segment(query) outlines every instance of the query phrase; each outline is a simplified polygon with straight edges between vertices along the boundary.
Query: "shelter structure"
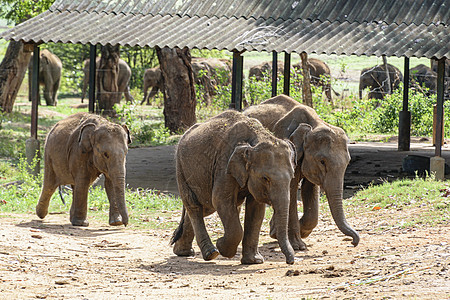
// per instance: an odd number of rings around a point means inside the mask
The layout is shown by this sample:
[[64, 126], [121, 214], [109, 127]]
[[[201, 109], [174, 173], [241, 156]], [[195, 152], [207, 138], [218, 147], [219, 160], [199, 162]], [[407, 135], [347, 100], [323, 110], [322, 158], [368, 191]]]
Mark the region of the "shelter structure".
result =
[[[274, 57], [273, 82], [275, 82], [277, 54], [284, 52], [286, 69], [284, 93], [289, 94], [290, 55], [294, 53], [381, 56], [405, 57], [405, 89], [403, 109], [400, 113], [399, 150], [409, 150], [411, 117], [408, 107], [409, 58], [414, 56], [438, 60], [438, 69], [436, 157], [440, 157], [443, 113], [445, 59], [450, 58], [450, 0], [405, 0], [401, 1], [383, 0], [278, 0], [114, 0], [56, 0], [49, 10], [36, 17], [2, 33], [0, 37], [37, 45], [50, 42], [91, 44], [91, 56], [97, 45], [115, 44], [146, 47], [169, 47], [228, 50], [233, 52], [233, 81], [232, 103], [236, 109], [241, 109], [243, 58], [241, 54], [245, 51], [261, 51], [272, 52]], [[94, 85], [91, 81], [90, 109], [93, 110]], [[33, 100], [34, 114], [37, 110], [37, 103]], [[95, 69], [95, 64], [91, 64], [91, 73]]]

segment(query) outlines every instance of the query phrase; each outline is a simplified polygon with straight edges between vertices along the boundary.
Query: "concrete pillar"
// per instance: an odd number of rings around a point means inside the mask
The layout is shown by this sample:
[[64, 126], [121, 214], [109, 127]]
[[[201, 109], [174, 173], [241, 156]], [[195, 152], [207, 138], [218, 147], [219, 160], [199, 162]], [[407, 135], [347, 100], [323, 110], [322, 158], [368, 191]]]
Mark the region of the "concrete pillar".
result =
[[435, 180], [444, 180], [445, 178], [445, 159], [439, 156], [435, 156], [430, 158], [430, 170], [431, 174], [435, 174]]
[[28, 172], [33, 175], [36, 176], [39, 174], [40, 170], [40, 162], [41, 158], [40, 153], [40, 141], [34, 138], [30, 138], [26, 140], [26, 152], [27, 164]]

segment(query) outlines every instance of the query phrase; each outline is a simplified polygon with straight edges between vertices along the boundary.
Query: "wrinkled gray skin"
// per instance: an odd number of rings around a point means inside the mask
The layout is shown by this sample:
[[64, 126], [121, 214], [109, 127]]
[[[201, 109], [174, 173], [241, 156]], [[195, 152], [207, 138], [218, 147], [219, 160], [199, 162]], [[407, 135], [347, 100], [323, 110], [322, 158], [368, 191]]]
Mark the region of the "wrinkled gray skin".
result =
[[[333, 103], [332, 96], [331, 77], [331, 73], [330, 69], [327, 64], [323, 61], [315, 58], [308, 58], [308, 63], [310, 74], [311, 80], [311, 84], [318, 87], [322, 87], [322, 91], [325, 93], [327, 100], [331, 103]], [[301, 62], [293, 65], [292, 67], [297, 70], [301, 70], [302, 66]], [[335, 92], [338, 96], [340, 95]]]
[[[124, 95], [127, 102], [133, 103], [134, 99], [130, 93], [129, 85], [129, 81], [131, 77], [131, 70], [128, 64], [123, 60], [119, 58], [119, 75], [117, 85], [118, 83], [118, 91], [125, 94]], [[83, 103], [86, 93], [87, 88], [89, 81], [89, 66], [90, 60], [88, 59], [83, 62], [83, 71], [85, 75], [84, 77], [81, 102]], [[99, 67], [101, 57], [96, 57], [96, 71]], [[121, 97], [118, 98], [121, 99]]]
[[128, 214], [125, 201], [125, 178], [126, 172], [125, 167], [128, 145], [131, 141], [128, 129], [125, 125], [121, 126], [110, 122], [99, 116], [86, 113], [77, 113], [57, 123], [48, 134], [46, 140], [44, 154], [45, 161], [43, 185], [39, 201], [36, 207], [36, 214], [43, 219], [48, 213], [49, 200], [59, 185], [72, 185], [73, 193], [73, 200], [70, 212], [70, 220], [73, 226], [88, 226], [87, 215], [88, 189], [101, 173], [105, 176], [105, 188], [110, 204], [109, 225], [128, 225]]
[[[345, 171], [350, 160], [347, 144], [347, 137], [342, 129], [328, 124], [321, 120], [314, 109], [304, 105], [285, 95], [280, 95], [265, 101], [258, 105], [250, 107], [244, 111], [245, 115], [258, 119], [262, 124], [280, 138], [288, 139], [295, 145], [297, 153], [297, 162], [295, 172], [295, 176], [290, 185], [290, 201], [288, 237], [295, 250], [305, 250], [306, 246], [301, 238], [306, 238], [316, 226], [318, 222], [320, 187], [325, 191], [333, 218], [340, 231], [353, 238], [352, 244], [356, 246], [359, 242], [359, 234], [347, 224], [342, 204], [343, 194], [343, 187]], [[297, 205], [297, 192], [301, 180], [301, 196], [304, 212], [302, 218], [298, 220]], [[271, 236], [276, 238], [276, 233], [271, 229]]]
[[[360, 79], [359, 84], [359, 98], [362, 99], [362, 91], [367, 88], [369, 88], [368, 98], [383, 99], [387, 91], [387, 79], [385, 70], [384, 65], [379, 65], [367, 68], [366, 68], [361, 71]], [[390, 80], [391, 87], [391, 91], [398, 89], [399, 85], [403, 80], [403, 76], [400, 70], [396, 67], [392, 65], [388, 64], [388, 69]]]
[[[264, 218], [265, 204], [272, 205], [274, 209], [274, 224], [279, 244], [288, 264], [294, 263], [294, 251], [287, 237], [289, 198], [289, 186], [294, 174], [294, 159], [295, 151], [289, 142], [276, 138], [255, 119], [248, 118], [236, 111], [226, 111], [203, 123], [194, 125], [184, 134], [179, 143], [176, 156], [177, 178], [180, 195], [184, 205], [182, 219], [174, 234], [171, 242], [174, 246], [174, 253], [180, 256], [190, 256], [194, 254], [192, 243], [194, 236], [205, 260], [212, 260], [220, 254], [230, 258], [236, 254], [238, 246], [242, 239], [242, 254], [241, 263], [246, 264], [263, 263], [263, 258], [258, 251], [259, 232]], [[224, 236], [218, 239], [216, 248], [212, 243], [206, 230], [203, 218], [211, 214], [216, 210], [224, 226]], [[243, 231], [239, 217], [239, 208], [246, 198], [245, 218]]]
[[[151, 105], [150, 104], [149, 100], [155, 96], [159, 90], [163, 90], [163, 85], [162, 74], [159, 66], [154, 68], [146, 69], [144, 74], [143, 83], [143, 87], [144, 97], [141, 103], [141, 106], [145, 101], [147, 105]], [[148, 89], [152, 87], [150, 94], [148, 94]]]
[[[57, 106], [57, 92], [59, 88], [61, 77], [62, 69], [62, 65], [61, 61], [57, 56], [46, 49], [40, 50], [39, 76], [39, 85], [45, 86], [43, 92], [46, 105], [51, 106]], [[31, 58], [29, 65], [29, 77], [31, 81], [31, 76], [33, 68], [33, 61]], [[30, 90], [31, 92], [31, 85], [29, 85]], [[39, 102], [40, 105], [40, 99]]]

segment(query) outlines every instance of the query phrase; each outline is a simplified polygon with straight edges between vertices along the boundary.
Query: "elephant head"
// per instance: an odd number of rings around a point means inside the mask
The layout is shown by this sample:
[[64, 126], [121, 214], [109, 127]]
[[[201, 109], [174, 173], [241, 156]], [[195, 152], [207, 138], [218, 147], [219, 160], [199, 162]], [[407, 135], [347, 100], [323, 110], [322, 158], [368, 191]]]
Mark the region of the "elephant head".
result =
[[[312, 183], [321, 187], [325, 192], [333, 218], [340, 231], [353, 238], [352, 244], [356, 246], [359, 242], [359, 234], [352, 228], [348, 224], [345, 217], [342, 203], [343, 197], [343, 182], [345, 171], [350, 161], [350, 155], [348, 151], [346, 134], [342, 129], [323, 123], [312, 126], [308, 124], [298, 122], [299, 118], [292, 117], [296, 112], [295, 108], [278, 122], [273, 129], [276, 136], [283, 136], [290, 139], [296, 147], [297, 155], [297, 168], [301, 168], [301, 176]], [[302, 238], [307, 237], [311, 231], [301, 229], [300, 233]]]
[[79, 134], [78, 143], [82, 153], [90, 156], [93, 166], [99, 173], [103, 173], [105, 177], [105, 188], [110, 204], [109, 225], [127, 225], [128, 221], [128, 214], [125, 201], [125, 182], [126, 170], [125, 165], [128, 149], [128, 145], [131, 141], [129, 131], [126, 125], [120, 125], [108, 123], [100, 124], [88, 123], [82, 127]]
[[278, 141], [274, 143], [268, 142], [262, 142], [252, 146], [248, 144], [237, 146], [234, 151], [229, 160], [227, 169], [228, 173], [236, 179], [241, 188], [247, 187], [249, 193], [253, 196], [256, 201], [271, 205], [274, 210], [274, 218], [278, 241], [281, 249], [286, 258], [286, 262], [290, 264], [294, 263], [294, 251], [288, 239], [287, 231], [289, 208], [289, 185], [294, 175], [295, 161], [295, 150], [287, 141]]

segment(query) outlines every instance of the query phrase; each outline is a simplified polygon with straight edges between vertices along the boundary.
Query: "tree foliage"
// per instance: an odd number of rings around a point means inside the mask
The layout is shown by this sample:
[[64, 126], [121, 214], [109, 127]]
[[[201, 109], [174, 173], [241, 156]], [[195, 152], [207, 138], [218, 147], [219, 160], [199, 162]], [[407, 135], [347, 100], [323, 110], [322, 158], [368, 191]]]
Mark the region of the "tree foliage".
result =
[[0, 0], [1, 5], [0, 8], [0, 17], [1, 17], [7, 20], [9, 24], [15, 25], [34, 17], [47, 10], [52, 5], [55, 0]]

